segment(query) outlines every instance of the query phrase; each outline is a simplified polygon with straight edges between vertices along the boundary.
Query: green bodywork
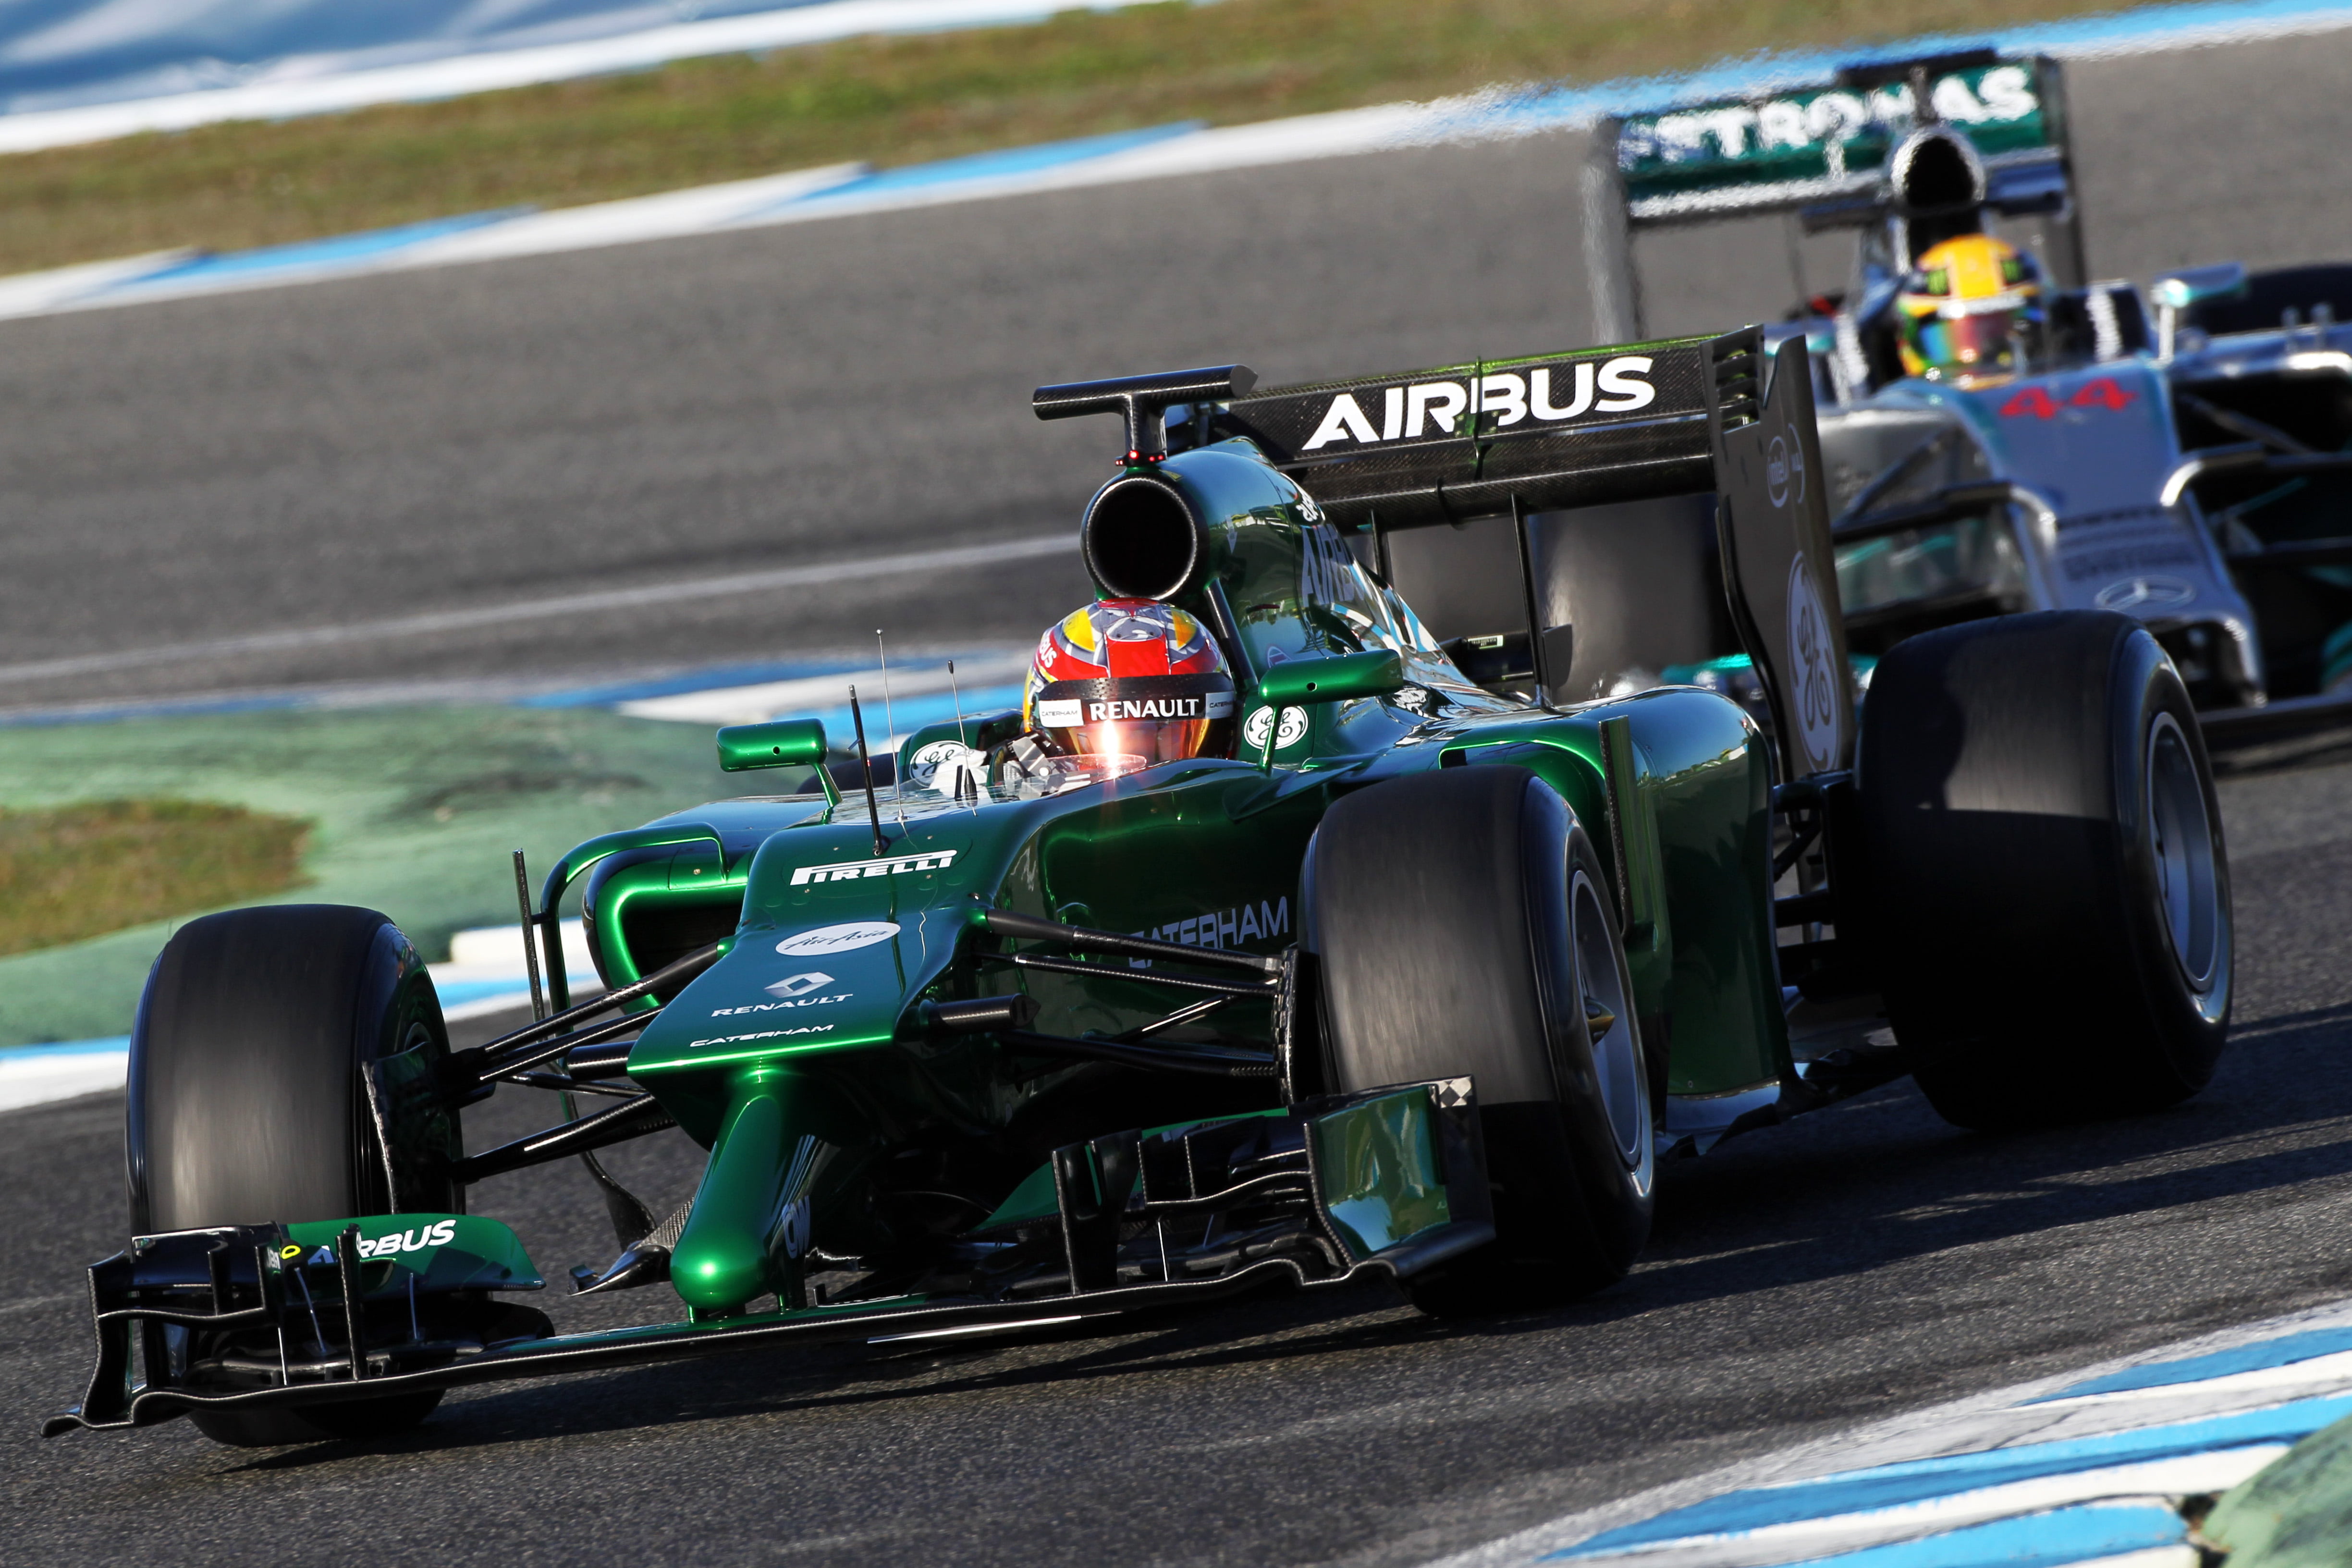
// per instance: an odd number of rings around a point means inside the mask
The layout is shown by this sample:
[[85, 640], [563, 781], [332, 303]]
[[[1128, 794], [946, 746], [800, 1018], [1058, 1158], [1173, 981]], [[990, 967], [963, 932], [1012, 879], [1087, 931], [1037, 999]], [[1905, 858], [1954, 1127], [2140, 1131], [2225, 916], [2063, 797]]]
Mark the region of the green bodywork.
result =
[[[1196, 946], [1277, 953], [1299, 940], [1301, 868], [1318, 823], [1337, 796], [1425, 768], [1505, 764], [1531, 769], [1557, 789], [1581, 818], [1618, 889], [1637, 1005], [1654, 1041], [1667, 1040], [1671, 1095], [1725, 1096], [1776, 1084], [1789, 1065], [1770, 910], [1770, 761], [1738, 705], [1705, 690], [1672, 687], [1569, 710], [1542, 710], [1468, 684], [1398, 597], [1366, 573], [1312, 501], [1244, 440], [1227, 440], [1150, 464], [1208, 520], [1212, 573], [1176, 604], [1211, 624], [1230, 624], [1244, 645], [1239, 759], [1178, 763], [1028, 798], [995, 790], [978, 805], [925, 788], [914, 757], [960, 727], [925, 729], [901, 745], [897, 787], [881, 792], [881, 849], [861, 791], [714, 803], [573, 850], [558, 879], [586, 873], [583, 907], [604, 980], [619, 986], [730, 932], [725, 955], [647, 1020], [627, 1070], [711, 1155], [670, 1273], [698, 1320], [729, 1318], [772, 1291], [794, 1303], [807, 1257], [887, 1252], [895, 1238], [871, 1200], [879, 1170], [905, 1150], [998, 1134], [1042, 1109], [1081, 1068], [1021, 1067], [992, 1037], [934, 1035], [922, 1004], [1023, 992], [1038, 1005], [1036, 1029], [1064, 1037], [1118, 1034], [1167, 1016], [1168, 991], [1135, 981], [1018, 970], [976, 940], [980, 911], [996, 909]], [[1369, 1109], [1321, 1128], [1328, 1161], [1389, 1173], [1339, 1219], [1368, 1247], [1415, 1223], [1430, 1185], [1397, 1131]], [[1259, 689], [1291, 661], [1384, 651], [1400, 661], [1397, 690], [1274, 711]], [[1026, 1168], [966, 1194], [982, 1214], [1008, 1199]], [[963, 740], [1007, 737], [1016, 726], [997, 715], [961, 725]], [[1267, 1004], [1242, 1002], [1222, 1023], [1244, 1033]]]

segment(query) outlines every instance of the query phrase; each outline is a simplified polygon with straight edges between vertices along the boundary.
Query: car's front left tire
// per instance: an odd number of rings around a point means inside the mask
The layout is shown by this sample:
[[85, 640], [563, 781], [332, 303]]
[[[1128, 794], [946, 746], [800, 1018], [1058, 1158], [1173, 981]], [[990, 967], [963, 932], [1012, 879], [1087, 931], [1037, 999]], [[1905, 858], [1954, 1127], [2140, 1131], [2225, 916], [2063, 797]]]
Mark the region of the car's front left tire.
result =
[[1655, 1154], [1650, 1079], [1620, 936], [1598, 855], [1565, 799], [1533, 773], [1507, 765], [1444, 770], [1390, 782], [1341, 799], [1325, 816], [1310, 847], [1303, 891], [1306, 943], [1319, 961], [1326, 1083], [1339, 1091], [1465, 1075], [1474, 1080], [1494, 1202], [1497, 1240], [1436, 1274], [1407, 1282], [1415, 1304], [1437, 1315], [1568, 1300], [1613, 1283], [1632, 1267], [1651, 1228]]

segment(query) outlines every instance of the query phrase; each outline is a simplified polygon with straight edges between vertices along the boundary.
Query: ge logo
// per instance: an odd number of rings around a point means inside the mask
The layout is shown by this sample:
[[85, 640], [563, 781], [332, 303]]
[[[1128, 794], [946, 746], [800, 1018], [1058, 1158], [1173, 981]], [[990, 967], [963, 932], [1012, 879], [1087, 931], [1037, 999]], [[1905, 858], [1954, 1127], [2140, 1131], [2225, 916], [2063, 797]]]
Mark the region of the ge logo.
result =
[[1802, 450], [1792, 426], [1789, 426], [1785, 435], [1775, 437], [1769, 445], [1766, 454], [1766, 479], [1769, 496], [1775, 509], [1785, 508], [1792, 500], [1801, 502], [1804, 497], [1806, 476]]
[[1792, 563], [1787, 597], [1790, 704], [1801, 750], [1810, 772], [1824, 772], [1835, 766], [1840, 739], [1841, 683], [1836, 679], [1827, 614], [1800, 551]]
[[[1278, 730], [1276, 733], [1276, 746], [1277, 750], [1291, 746], [1304, 737], [1307, 728], [1307, 717], [1304, 709], [1290, 708], [1282, 710]], [[1249, 717], [1244, 728], [1244, 740], [1248, 746], [1261, 751], [1265, 748], [1269, 731], [1275, 730], [1275, 709], [1262, 706]]]
[[940, 764], [949, 758], [961, 755], [967, 748], [959, 741], [938, 741], [928, 744], [917, 751], [909, 760], [908, 773], [917, 783], [929, 783], [936, 773]]

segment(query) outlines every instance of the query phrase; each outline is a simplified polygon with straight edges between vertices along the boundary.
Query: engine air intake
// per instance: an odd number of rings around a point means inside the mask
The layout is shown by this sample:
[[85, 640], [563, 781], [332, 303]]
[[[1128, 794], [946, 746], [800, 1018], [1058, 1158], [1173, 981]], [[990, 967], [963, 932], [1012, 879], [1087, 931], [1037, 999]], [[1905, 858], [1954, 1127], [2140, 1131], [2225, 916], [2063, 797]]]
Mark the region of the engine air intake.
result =
[[1205, 574], [1210, 546], [1207, 531], [1191, 503], [1172, 483], [1152, 475], [1129, 473], [1114, 479], [1098, 491], [1087, 508], [1081, 528], [1081, 553], [1089, 571], [1108, 596], [1168, 600], [1195, 586]]

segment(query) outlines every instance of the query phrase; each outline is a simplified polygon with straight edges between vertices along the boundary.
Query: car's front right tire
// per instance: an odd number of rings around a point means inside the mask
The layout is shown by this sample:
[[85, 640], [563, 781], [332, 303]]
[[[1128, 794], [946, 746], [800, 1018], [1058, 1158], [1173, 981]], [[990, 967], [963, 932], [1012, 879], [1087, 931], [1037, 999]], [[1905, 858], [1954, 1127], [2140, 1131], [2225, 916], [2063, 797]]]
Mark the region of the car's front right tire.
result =
[[[366, 909], [282, 904], [212, 914], [180, 928], [156, 961], [141, 1004], [131, 1047], [126, 1140], [134, 1235], [225, 1226], [330, 1220], [394, 1212], [462, 1212], [463, 1189], [449, 1178], [448, 1162], [461, 1151], [455, 1110], [408, 1116], [389, 1141], [366, 1079], [373, 1068], [398, 1056], [394, 1080], [413, 1077], [447, 1054], [446, 1034], [431, 979], [415, 949], [385, 915]], [[252, 1447], [386, 1436], [420, 1424], [439, 1402], [439, 1391], [292, 1409], [192, 1412], [194, 1426], [219, 1443]], [[198, 1342], [185, 1352], [199, 1361], [214, 1347]]]

